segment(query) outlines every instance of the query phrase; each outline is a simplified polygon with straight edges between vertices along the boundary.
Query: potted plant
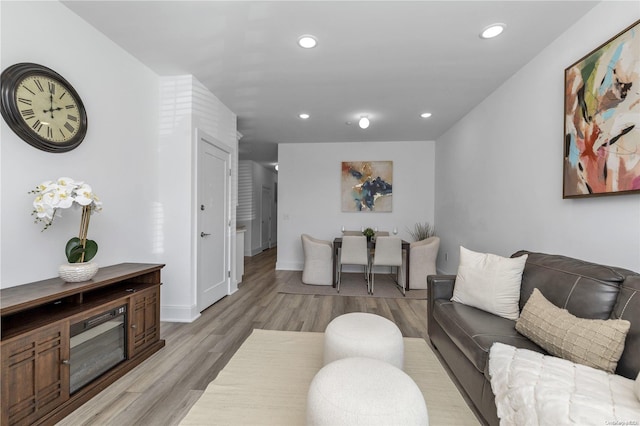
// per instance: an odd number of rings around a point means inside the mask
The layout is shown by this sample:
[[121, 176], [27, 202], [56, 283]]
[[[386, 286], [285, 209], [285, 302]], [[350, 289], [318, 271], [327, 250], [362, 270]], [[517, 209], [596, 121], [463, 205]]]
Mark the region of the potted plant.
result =
[[430, 237], [435, 236], [435, 230], [433, 226], [427, 222], [422, 223], [416, 223], [413, 229], [407, 228], [408, 232], [415, 241], [421, 241]]
[[370, 241], [375, 234], [375, 231], [371, 228], [366, 228], [362, 233], [367, 239], [367, 241]]
[[65, 246], [65, 254], [69, 263], [60, 267], [60, 275], [65, 281], [72, 282], [84, 281], [92, 278], [98, 270], [97, 264], [90, 262], [95, 256], [98, 250], [98, 244], [93, 240], [87, 239], [87, 235], [90, 217], [93, 211], [101, 212], [102, 204], [89, 185], [83, 182], [75, 181], [70, 178], [62, 177], [55, 181], [45, 181], [29, 192], [36, 195], [33, 204], [34, 209], [32, 213], [35, 218], [35, 223], [44, 223], [43, 231], [49, 228], [53, 223], [55, 217], [60, 215], [59, 210], [73, 207], [82, 209], [79, 235], [70, 239]]

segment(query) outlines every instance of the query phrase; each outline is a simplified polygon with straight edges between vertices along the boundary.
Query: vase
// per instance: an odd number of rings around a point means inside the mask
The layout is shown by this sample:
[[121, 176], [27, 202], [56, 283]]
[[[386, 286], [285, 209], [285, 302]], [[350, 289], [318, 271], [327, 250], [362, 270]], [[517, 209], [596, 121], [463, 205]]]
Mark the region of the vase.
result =
[[68, 263], [60, 265], [59, 270], [59, 276], [66, 282], [80, 282], [89, 280], [94, 277], [98, 270], [98, 266], [97, 263], [90, 262], [76, 263]]

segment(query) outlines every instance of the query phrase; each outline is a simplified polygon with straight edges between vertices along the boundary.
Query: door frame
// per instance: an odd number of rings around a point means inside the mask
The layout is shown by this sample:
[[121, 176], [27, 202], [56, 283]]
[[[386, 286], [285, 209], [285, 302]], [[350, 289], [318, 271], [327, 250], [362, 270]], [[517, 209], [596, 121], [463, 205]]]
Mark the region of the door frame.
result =
[[[272, 216], [273, 204], [272, 200], [273, 194], [272, 188], [268, 186], [262, 185], [261, 192], [261, 201], [260, 199], [261, 206], [260, 219], [261, 227], [260, 232], [261, 246], [261, 250], [265, 251], [264, 250], [272, 248]], [[266, 199], [268, 203], [268, 208], [266, 213], [268, 214], [268, 223], [265, 224], [263, 220], [264, 219], [265, 211], [264, 210], [265, 192], [268, 192]], [[267, 235], [267, 239], [266, 243], [262, 241], [263, 233], [266, 228]]]
[[[192, 306], [196, 313], [196, 317], [200, 315], [200, 311], [198, 311], [198, 279], [199, 237], [198, 233], [199, 225], [198, 219], [199, 217], [198, 213], [199, 169], [198, 144], [201, 140], [223, 151], [228, 156], [229, 174], [229, 179], [227, 179], [226, 198], [225, 202], [227, 219], [228, 219], [227, 230], [225, 234], [226, 257], [227, 261], [227, 271], [232, 272], [231, 266], [234, 262], [233, 251], [231, 226], [232, 222], [231, 200], [232, 178], [231, 173], [233, 148], [225, 144], [218, 139], [212, 136], [200, 128], [196, 128], [194, 142], [192, 159], [194, 172], [192, 176], [192, 224], [191, 228], [192, 258], [192, 275], [193, 279], [192, 298]], [[227, 295], [231, 294], [231, 277], [229, 273], [226, 279]]]

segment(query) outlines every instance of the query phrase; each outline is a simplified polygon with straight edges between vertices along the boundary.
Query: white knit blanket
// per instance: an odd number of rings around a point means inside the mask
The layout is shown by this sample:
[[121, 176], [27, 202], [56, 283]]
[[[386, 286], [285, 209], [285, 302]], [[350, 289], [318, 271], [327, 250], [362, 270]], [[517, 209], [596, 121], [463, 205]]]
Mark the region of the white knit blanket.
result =
[[634, 381], [620, 376], [551, 356], [524, 349], [519, 349], [496, 342], [490, 349], [489, 368], [491, 382], [501, 426], [514, 425], [520, 426], [539, 425], [543, 426], [576, 425], [640, 425], [640, 402], [633, 391]]

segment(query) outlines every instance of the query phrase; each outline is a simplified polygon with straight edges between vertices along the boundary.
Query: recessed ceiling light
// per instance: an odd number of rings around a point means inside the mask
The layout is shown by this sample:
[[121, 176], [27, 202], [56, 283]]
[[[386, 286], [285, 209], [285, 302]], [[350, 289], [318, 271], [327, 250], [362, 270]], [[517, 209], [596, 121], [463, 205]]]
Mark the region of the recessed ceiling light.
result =
[[370, 122], [367, 116], [362, 116], [359, 121], [358, 123], [360, 128], [365, 129], [369, 127], [370, 123]]
[[481, 38], [485, 39], [489, 39], [495, 37], [499, 35], [503, 32], [506, 27], [506, 24], [502, 23], [496, 23], [488, 26], [484, 28], [480, 35]]
[[310, 115], [306, 113], [301, 113], [300, 115], [299, 113], [299, 118], [303, 119], [307, 119], [310, 118]]
[[307, 49], [314, 48], [317, 44], [317, 39], [315, 36], [309, 35], [303, 35], [298, 38], [298, 44], [302, 47]]
[[420, 113], [420, 117], [424, 118], [428, 118], [432, 116], [432, 113], [426, 112], [421, 114]]

